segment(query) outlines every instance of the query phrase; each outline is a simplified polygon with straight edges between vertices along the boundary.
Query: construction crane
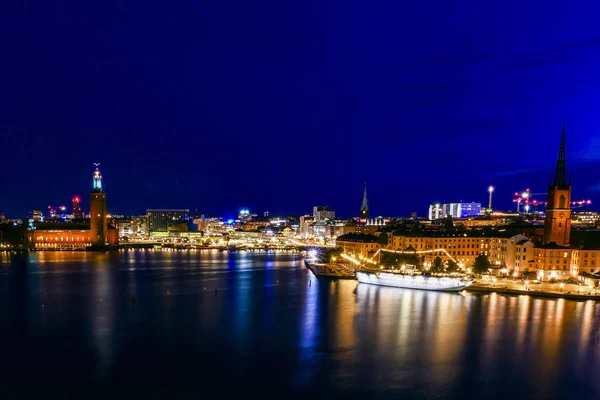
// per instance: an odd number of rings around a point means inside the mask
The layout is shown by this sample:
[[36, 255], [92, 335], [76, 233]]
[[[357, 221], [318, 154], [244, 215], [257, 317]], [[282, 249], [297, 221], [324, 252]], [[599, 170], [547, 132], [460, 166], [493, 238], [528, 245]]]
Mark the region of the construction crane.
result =
[[530, 208], [530, 203], [534, 207], [534, 214], [539, 203], [537, 200], [533, 199], [533, 196], [543, 195], [547, 195], [547, 193], [532, 193], [528, 187], [526, 190], [520, 193], [515, 191], [515, 197], [512, 201], [517, 203], [517, 213], [521, 212], [520, 211], [520, 206], [522, 202], [525, 206], [525, 212], [528, 213]]
[[[573, 201], [569, 204], [571, 205], [571, 209], [575, 209], [579, 208], [592, 204], [592, 201], [588, 199], [586, 200]], [[548, 202], [546, 202], [542, 203], [546, 206], [547, 206]]]

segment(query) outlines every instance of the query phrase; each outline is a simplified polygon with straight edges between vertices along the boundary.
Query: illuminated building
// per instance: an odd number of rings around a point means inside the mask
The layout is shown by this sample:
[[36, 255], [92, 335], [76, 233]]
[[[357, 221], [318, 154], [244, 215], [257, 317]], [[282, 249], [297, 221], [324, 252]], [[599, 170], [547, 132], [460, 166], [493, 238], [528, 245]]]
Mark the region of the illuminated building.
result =
[[571, 211], [570, 207], [571, 197], [571, 178], [567, 184], [566, 169], [565, 140], [565, 126], [563, 126], [559, 152], [554, 178], [554, 182], [549, 185], [548, 194], [548, 201], [544, 226], [544, 244], [554, 243], [560, 246], [569, 246], [570, 242], [571, 218]]
[[482, 231], [473, 230], [466, 233], [462, 232], [442, 232], [438, 231], [422, 232], [394, 233], [388, 242], [388, 249], [398, 251], [414, 251], [430, 264], [436, 257], [440, 257], [443, 263], [454, 261], [465, 269], [471, 267], [477, 256], [481, 254], [487, 255], [494, 272], [500, 275], [505, 274], [521, 274], [530, 270], [534, 270], [534, 243], [527, 237], [520, 234], [515, 235], [508, 232], [497, 232], [492, 236], [488, 236]]
[[360, 212], [360, 218], [363, 220], [367, 220], [369, 217], [369, 207], [367, 197], [367, 191], [366, 182], [365, 182], [363, 198], [361, 207]]
[[147, 209], [147, 219], [149, 232], [167, 232], [170, 225], [189, 219], [189, 209]]
[[381, 227], [386, 225], [389, 223], [389, 219], [385, 219], [381, 216], [379, 216], [375, 218], [371, 218], [367, 219], [365, 225], [368, 226], [376, 226]]
[[42, 212], [41, 210], [33, 210], [32, 215], [32, 220], [38, 222], [39, 222], [43, 221], [43, 217]]
[[96, 164], [96, 168], [93, 177], [93, 189], [90, 195], [90, 221], [91, 239], [93, 245], [102, 246], [106, 245], [108, 227], [107, 218], [106, 195], [103, 191], [102, 184], [102, 177], [98, 168], [98, 164]]
[[469, 203], [464, 203], [460, 202], [458, 203], [432, 204], [429, 208], [429, 219], [431, 220], [448, 218], [446, 217], [450, 216], [455, 219], [475, 216], [479, 216], [481, 213], [481, 204], [473, 202]]
[[596, 273], [600, 272], [600, 248], [589, 249], [585, 248], [580, 250], [579, 251], [579, 262], [578, 267], [579, 273], [583, 272], [592, 273]]
[[84, 216], [80, 206], [80, 198], [77, 196], [72, 199], [73, 211], [73, 218], [78, 219], [83, 219]]
[[299, 219], [299, 230], [300, 234], [303, 238], [307, 238], [311, 235], [312, 229], [312, 227], [314, 223], [314, 217], [308, 216], [310, 215], [304, 215], [306, 216], [301, 216]]
[[599, 224], [600, 218], [600, 214], [596, 212], [586, 211], [580, 211], [571, 216], [575, 219], [571, 222], [584, 225], [588, 225], [595, 226]]
[[257, 217], [259, 215], [255, 214], [251, 214], [249, 210], [247, 209], [241, 209], [238, 214], [238, 219], [234, 222], [240, 223], [242, 224], [252, 220], [252, 219]]
[[576, 277], [579, 272], [579, 251], [570, 247], [571, 223], [571, 211], [570, 207], [571, 195], [571, 182], [567, 183], [566, 170], [565, 125], [563, 125], [558, 157], [554, 178], [550, 180], [548, 191], [548, 201], [546, 212], [542, 245], [536, 248], [536, 263], [538, 279], [543, 280], [564, 280], [571, 276]]
[[314, 207], [313, 208], [313, 216], [315, 221], [320, 221], [328, 219], [329, 220], [334, 220], [335, 218], [335, 212], [328, 206], [316, 206]]
[[147, 234], [146, 221], [146, 215], [140, 216], [135, 216], [127, 218], [123, 217], [117, 218], [119, 234], [121, 236], [143, 236]]
[[534, 249], [536, 258], [536, 266], [538, 279], [543, 280], [566, 280], [571, 276], [576, 277], [579, 272], [579, 250], [560, 246], [554, 243], [550, 243], [538, 247]]
[[358, 234], [352, 233], [340, 236], [336, 240], [336, 247], [341, 248], [343, 252], [365, 257], [373, 256], [382, 246], [378, 243], [378, 237], [374, 235], [364, 234]]
[[265, 228], [271, 224], [268, 220], [253, 220], [245, 223], [241, 225], [241, 229], [245, 231], [249, 231], [260, 230]]
[[93, 176], [93, 189], [90, 195], [90, 223], [50, 223], [38, 225], [36, 229], [27, 232], [27, 239], [34, 249], [39, 250], [70, 250], [85, 249], [91, 247], [102, 248], [106, 245], [114, 245], [118, 244], [118, 234], [117, 229], [108, 225], [106, 207], [106, 195], [102, 189], [102, 179], [96, 163], [96, 169]]

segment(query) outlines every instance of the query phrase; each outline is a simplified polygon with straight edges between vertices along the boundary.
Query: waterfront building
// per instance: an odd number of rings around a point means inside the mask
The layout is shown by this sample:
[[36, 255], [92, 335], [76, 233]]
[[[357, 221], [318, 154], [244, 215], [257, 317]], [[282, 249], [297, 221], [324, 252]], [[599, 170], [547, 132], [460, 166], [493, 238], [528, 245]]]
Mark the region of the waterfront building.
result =
[[583, 272], [588, 273], [600, 273], [600, 246], [595, 245], [597, 246], [585, 247], [579, 250], [578, 263], [578, 272], [581, 273]]
[[189, 209], [148, 209], [146, 213], [149, 232], [167, 232], [169, 226], [184, 220], [189, 219]]
[[65, 250], [84, 249], [93, 246], [99, 247], [118, 244], [118, 230], [113, 226], [108, 225], [107, 217], [106, 194], [103, 190], [102, 183], [102, 179], [97, 163], [93, 176], [93, 188], [90, 194], [90, 218], [89, 223], [66, 223], [62, 222], [52, 223], [43, 223], [38, 225], [33, 229], [27, 232], [26, 237], [29, 244], [34, 248], [38, 250]]
[[[565, 280], [576, 277], [582, 273], [591, 274], [600, 273], [600, 231], [591, 229], [571, 231], [571, 180], [567, 182], [565, 136], [565, 127], [563, 127], [554, 179], [550, 181], [548, 192], [548, 205], [545, 222], [514, 220], [521, 217], [516, 214], [494, 212], [485, 218], [474, 216], [457, 220], [455, 225], [463, 225], [456, 228], [453, 223], [412, 226], [406, 225], [404, 230], [397, 230], [388, 239], [388, 249], [396, 251], [415, 251], [425, 263], [430, 263], [434, 257], [441, 257], [443, 262], [454, 261], [465, 268], [469, 268], [480, 253], [487, 256], [495, 273], [518, 276], [526, 272], [536, 272], [539, 280]], [[457, 207], [440, 207], [430, 208], [430, 219], [457, 215]], [[590, 213], [590, 219], [595, 217]]]
[[414, 251], [421, 256], [424, 262], [432, 263], [436, 257], [441, 257], [443, 264], [453, 261], [467, 270], [473, 263], [478, 255], [483, 254], [487, 256], [494, 270], [501, 275], [520, 275], [525, 272], [534, 270], [534, 244], [527, 236], [520, 234], [514, 235], [509, 232], [496, 232], [489, 236], [488, 232], [472, 230], [467, 232], [457, 231], [446, 232], [442, 231], [412, 232], [396, 232], [388, 238], [388, 249], [396, 251]]
[[454, 219], [478, 216], [481, 214], [481, 203], [476, 203], [474, 202], [468, 203], [459, 202], [457, 203], [433, 204], [429, 206], [429, 219], [431, 220], [448, 218], [446, 217], [450, 216]]
[[572, 186], [570, 178], [567, 183], [565, 134], [565, 124], [563, 126], [557, 162], [553, 180], [550, 179], [548, 190], [548, 199], [542, 244], [536, 248], [536, 266], [539, 280], [562, 280], [577, 276], [579, 272], [579, 253], [578, 249], [570, 247], [571, 223], [571, 211], [570, 207]]
[[585, 272], [581, 272], [578, 276], [577, 280], [582, 283], [586, 286], [596, 288], [600, 285], [600, 274], [597, 274]]
[[524, 235], [518, 235], [511, 237], [507, 247], [506, 266], [509, 272], [513, 270], [513, 276], [517, 276], [525, 272], [535, 271], [535, 263], [534, 244], [531, 239]]
[[565, 126], [563, 126], [558, 158], [554, 178], [554, 182], [549, 184], [548, 193], [548, 201], [544, 226], [544, 244], [554, 243], [559, 246], [564, 246], [568, 247], [570, 245], [571, 213], [570, 205], [571, 201], [571, 178], [567, 184], [566, 169], [565, 140]]
[[336, 219], [335, 218], [335, 212], [328, 206], [317, 206], [313, 207], [313, 217], [315, 221], [332, 220]]
[[337, 237], [336, 241], [336, 247], [341, 248], [344, 252], [353, 254], [358, 256], [369, 257], [373, 256], [382, 246], [378, 242], [378, 237], [374, 235], [362, 234], [348, 234]]
[[360, 211], [360, 216], [361, 220], [365, 220], [369, 219], [369, 207], [367, 197], [367, 185], [365, 181], [365, 183], [363, 197], [363, 198]]
[[98, 168], [98, 164], [97, 163], [93, 178], [93, 189], [90, 195], [90, 227], [92, 244], [95, 245], [101, 246], [105, 245], [108, 231], [107, 211], [106, 202], [106, 195], [103, 191], [102, 184], [102, 177]]

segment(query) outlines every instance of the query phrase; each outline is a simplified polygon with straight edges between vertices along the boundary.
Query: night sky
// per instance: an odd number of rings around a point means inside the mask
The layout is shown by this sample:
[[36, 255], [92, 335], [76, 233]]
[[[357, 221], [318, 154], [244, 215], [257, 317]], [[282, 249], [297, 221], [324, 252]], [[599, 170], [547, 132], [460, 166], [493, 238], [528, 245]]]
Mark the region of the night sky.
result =
[[522, 8], [522, 2], [442, 1], [435, 2], [263, 1], [164, 2], [166, 1], [105, 1], [94, 7], [88, 2], [23, 1], [0, 12], [0, 211], [9, 216], [25, 216], [33, 210], [67, 203], [76, 194], [83, 196], [86, 211], [94, 162], [100, 162], [108, 194], [109, 213], [142, 214], [148, 208], [189, 208], [210, 215], [228, 216], [244, 206], [256, 212], [305, 214], [315, 205], [330, 205], [343, 217], [358, 215], [364, 183], [367, 179], [372, 215], [401, 215], [416, 211], [423, 217], [430, 202], [463, 200], [487, 203], [487, 185], [496, 185], [495, 204], [502, 209], [514, 208], [512, 193], [529, 187], [534, 192], [544, 192], [557, 155], [563, 119], [567, 125], [567, 168], [573, 173], [574, 199], [600, 200], [600, 6], [597, 2], [531, 1], [532, 7]]

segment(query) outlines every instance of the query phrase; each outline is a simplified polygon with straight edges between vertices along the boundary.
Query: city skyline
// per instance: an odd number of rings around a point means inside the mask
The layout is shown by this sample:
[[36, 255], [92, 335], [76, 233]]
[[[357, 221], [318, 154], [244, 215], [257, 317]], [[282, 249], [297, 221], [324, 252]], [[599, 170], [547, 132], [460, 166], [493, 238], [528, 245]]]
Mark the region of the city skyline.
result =
[[[502, 197], [498, 200], [497, 186], [488, 186], [485, 194], [488, 195], [491, 188], [493, 188], [494, 193], [494, 209], [506, 211], [512, 211], [516, 208], [515, 199], [512, 192], [504, 193], [506, 196], [511, 198], [508, 202], [506, 198]], [[338, 215], [342, 214], [344, 218], [363, 217], [363, 210], [366, 206], [368, 208], [367, 201], [366, 182], [364, 182], [362, 202], [361, 207], [358, 211], [350, 212], [350, 214], [344, 214], [344, 212], [339, 212], [339, 210], [349, 210], [348, 206], [349, 202], [332, 206], [333, 209], [338, 211]], [[237, 210], [246, 209], [251, 208], [245, 205], [242, 205], [228, 210], [221, 209], [215, 213], [206, 212], [205, 210], [197, 208], [191, 208], [191, 210], [196, 210], [192, 213], [198, 212], [198, 214], [205, 214], [213, 216], [219, 216], [229, 218], [237, 214]], [[381, 216], [407, 216], [412, 213], [416, 212], [418, 216], [423, 216], [425, 217], [431, 214], [431, 209], [430, 211], [431, 204], [439, 204], [444, 201], [436, 200], [424, 206], [425, 212], [418, 210], [409, 211], [408, 213], [381, 213], [376, 215]], [[305, 215], [310, 213], [310, 211], [293, 212], [287, 211], [282, 211], [271, 213], [274, 215]], [[118, 209], [110, 210], [109, 211], [116, 214], [127, 215], [140, 215], [145, 210], [141, 210], [137, 212], [123, 212]], [[484, 202], [478, 199], [476, 200], [465, 200], [460, 197], [455, 197], [456, 200], [452, 203], [479, 203], [483, 204]], [[25, 211], [25, 214], [14, 216], [11, 217], [23, 217], [28, 216], [32, 211], [30, 210], [41, 210], [45, 213], [46, 207], [37, 207], [30, 207], [29, 211]], [[97, 182], [96, 177], [97, 169], [100, 163], [92, 163], [96, 168], [96, 172], [94, 172], [93, 186], [95, 189]], [[260, 214], [264, 212], [270, 212], [268, 207], [264, 207], [263, 210], [253, 208], [252, 212]], [[564, 145], [566, 125], [567, 124], [563, 123], [563, 130], [561, 142], [561, 146], [565, 146]], [[545, 200], [543, 196], [544, 190], [540, 193], [535, 193], [533, 194], [542, 195], [542, 198], [536, 197], [541, 203]], [[534, 192], [530, 192], [530, 186], [525, 189], [517, 190], [518, 194], [526, 190], [528, 194]], [[280, 206], [270, 208], [275, 210], [280, 209], [285, 210], [285, 206], [278, 205]], [[538, 182], [536, 181], [533, 188], [543, 186]], [[214, 209], [212, 210], [218, 209], [218, 207], [208, 206], [207, 210]], [[79, 203], [79, 196], [77, 193], [73, 199], [77, 198]], [[53, 202], [52, 205], [58, 204], [61, 202]], [[179, 202], [183, 203], [187, 200], [179, 200]], [[561, 147], [561, 152], [566, 150], [562, 147]], [[570, 171], [577, 168], [570, 167]], [[506, 205], [509, 207], [503, 208], [502, 206]], [[570, 175], [570, 179], [572, 179], [572, 172]], [[151, 208], [153, 207], [145, 207], [145, 209]], [[309, 207], [305, 207], [309, 209], [314, 206]], [[550, 172], [550, 176], [552, 176], [552, 172]], [[60, 203], [64, 205], [68, 203]], [[501, 206], [497, 206], [500, 202]], [[47, 208], [51, 208], [50, 204]], [[375, 190], [376, 194], [379, 191]], [[124, 207], [128, 209], [132, 208]]]
[[121, 8], [106, 3], [92, 12], [86, 7], [72, 13], [64, 4], [42, 12], [24, 11], [7, 20], [3, 28], [20, 32], [4, 49], [2, 96], [0, 102], [0, 138], [4, 151], [0, 163], [0, 210], [12, 216], [85, 194], [89, 163], [102, 161], [112, 208], [129, 215], [154, 207], [184, 207], [217, 215], [244, 207], [276, 213], [309, 213], [314, 204], [330, 204], [341, 215], [354, 216], [360, 206], [363, 181], [369, 181], [369, 205], [372, 215], [426, 214], [427, 205], [436, 202], [472, 201], [486, 203], [486, 188], [493, 184], [498, 208], [511, 208], [511, 193], [528, 188], [542, 193], [556, 155], [555, 142], [566, 116], [570, 166], [576, 183], [573, 198], [595, 198], [600, 187], [597, 177], [600, 121], [594, 106], [600, 101], [596, 71], [600, 70], [600, 43], [594, 9], [578, 12], [560, 2], [548, 2], [543, 9], [521, 7], [521, 3], [485, 4], [439, 4], [434, 14], [418, 4], [392, 4], [385, 10], [361, 9], [334, 2], [329, 9], [309, 1], [301, 11], [290, 5], [278, 9], [279, 19], [252, 5], [195, 4], [178, 9], [163, 5]]

